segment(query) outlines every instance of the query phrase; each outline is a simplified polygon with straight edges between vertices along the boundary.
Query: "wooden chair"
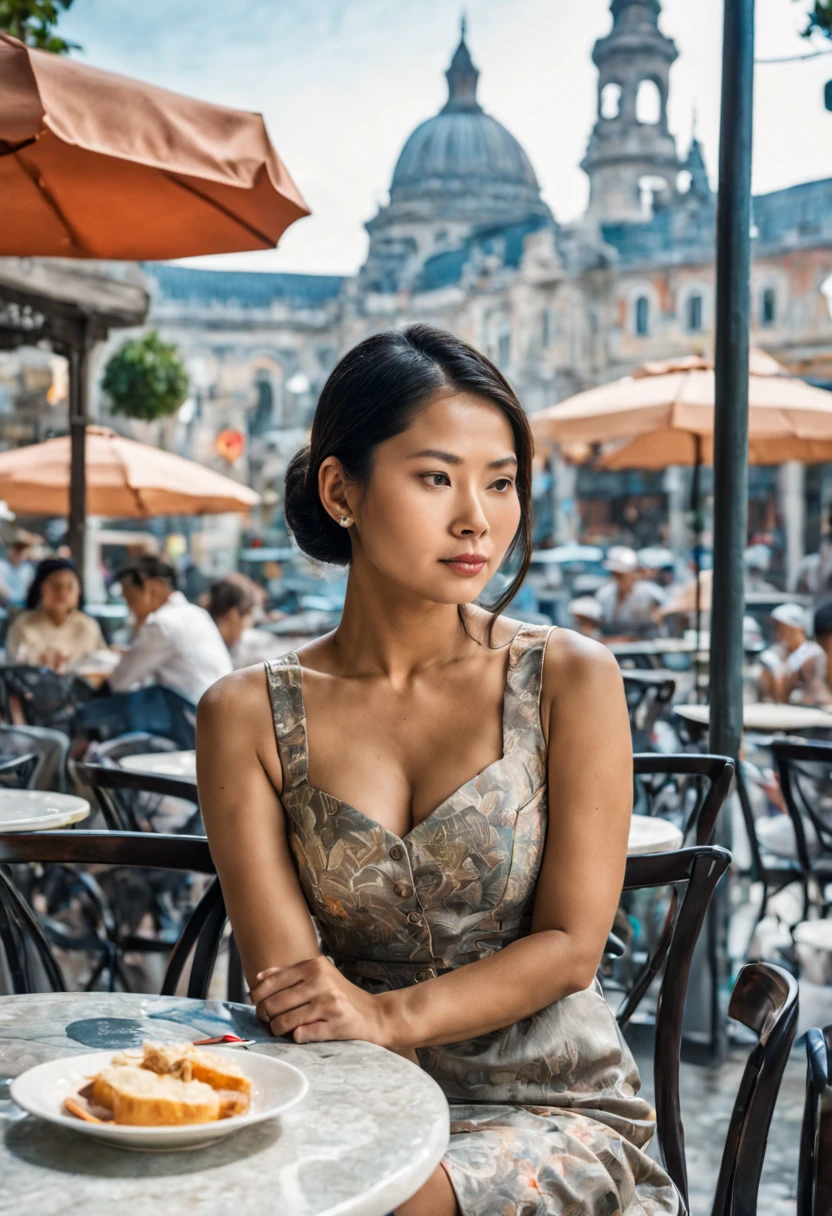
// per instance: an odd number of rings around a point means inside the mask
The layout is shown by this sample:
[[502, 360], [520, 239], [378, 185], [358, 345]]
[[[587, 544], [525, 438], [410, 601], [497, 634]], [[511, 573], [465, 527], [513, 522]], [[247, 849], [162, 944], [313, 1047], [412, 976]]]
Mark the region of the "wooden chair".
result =
[[[32, 959], [38, 960], [53, 991], [65, 991], [65, 983], [48, 935], [4, 866], [34, 863], [65, 866], [100, 866], [181, 871], [209, 875], [216, 874], [205, 838], [116, 832], [47, 832], [0, 834], [0, 940], [4, 948], [15, 994], [32, 991]], [[205, 998], [227, 917], [218, 879], [214, 879], [188, 918], [172, 946], [161, 990], [163, 995], [173, 995], [192, 949], [194, 956], [187, 996]], [[151, 944], [121, 935], [104, 907], [101, 916], [101, 932], [80, 943], [101, 956], [91, 984], [109, 967], [111, 991], [123, 973], [120, 961], [124, 952]], [[95, 880], [79, 871], [79, 878], [88, 892], [95, 889]], [[169, 943], [161, 943], [166, 951]]]
[[807, 1032], [806, 1043], [808, 1061], [804, 1115], [801, 1136], [798, 1181], [797, 1216], [828, 1216], [832, 1211], [832, 1025], [824, 1029], [812, 1028]]
[[76, 780], [93, 791], [96, 802], [109, 829], [115, 831], [132, 831], [152, 830], [153, 810], [140, 803], [139, 795], [155, 795], [159, 801], [166, 797], [178, 798], [195, 804], [196, 811], [183, 828], [183, 835], [203, 834], [198, 805], [197, 783], [182, 778], [144, 773], [123, 768], [113, 763], [78, 763], [73, 766]]
[[66, 788], [66, 771], [70, 740], [64, 732], [45, 727], [0, 725], [0, 756], [4, 759], [33, 754], [37, 757], [37, 763], [28, 788], [50, 791], [64, 792]]
[[798, 988], [796, 980], [785, 970], [769, 964], [753, 963], [743, 968], [736, 982], [729, 1006], [729, 1016], [758, 1035], [758, 1042], [749, 1055], [732, 1112], [721, 1161], [711, 1216], [757, 1216], [757, 1201], [769, 1130], [784, 1071], [795, 1036], [798, 1014]]
[[627, 858], [624, 891], [673, 886], [681, 895], [664, 961], [655, 1022], [654, 1058], [655, 1100], [657, 1119], [657, 1142], [664, 1166], [688, 1209], [688, 1189], [679, 1090], [680, 1058], [684, 1007], [693, 952], [714, 890], [730, 863], [730, 853], [725, 849], [707, 846]]

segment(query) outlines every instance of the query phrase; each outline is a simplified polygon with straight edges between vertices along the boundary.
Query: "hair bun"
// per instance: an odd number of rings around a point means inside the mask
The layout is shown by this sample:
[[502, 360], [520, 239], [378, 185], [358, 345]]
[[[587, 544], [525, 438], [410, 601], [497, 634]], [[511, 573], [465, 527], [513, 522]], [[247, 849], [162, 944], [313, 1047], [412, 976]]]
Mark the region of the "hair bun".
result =
[[351, 555], [351, 546], [348, 533], [336, 523], [324, 508], [321, 502], [317, 484], [317, 470], [310, 476], [311, 448], [305, 444], [290, 461], [285, 477], [284, 512], [288, 529], [294, 537], [302, 551], [315, 560], [329, 564], [348, 565]]

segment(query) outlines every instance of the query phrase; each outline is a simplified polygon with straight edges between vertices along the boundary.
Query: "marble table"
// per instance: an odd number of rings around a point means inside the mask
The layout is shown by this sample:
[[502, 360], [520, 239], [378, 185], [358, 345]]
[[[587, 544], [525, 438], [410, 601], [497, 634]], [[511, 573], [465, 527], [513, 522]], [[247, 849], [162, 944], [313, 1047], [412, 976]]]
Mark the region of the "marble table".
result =
[[[832, 730], [832, 713], [819, 708], [794, 704], [762, 702], [743, 705], [743, 726], [746, 731], [765, 733], [793, 733], [808, 729], [821, 728]], [[709, 725], [710, 707], [706, 705], [682, 704], [673, 707], [675, 713], [690, 723], [703, 727]]]
[[194, 750], [143, 753], [124, 756], [118, 761], [121, 767], [134, 771], [155, 775], [167, 776], [196, 781], [196, 754]]
[[[298, 1045], [272, 1039], [258, 1023], [250, 1006], [125, 994], [63, 993], [0, 998], [0, 1216], [18, 1216], [26, 1211], [42, 1216], [155, 1216], [188, 1212], [211, 1216], [385, 1216], [421, 1187], [443, 1157], [449, 1135], [449, 1111], [438, 1085], [415, 1065], [370, 1043], [352, 1042]], [[169, 1153], [132, 1152], [102, 1144], [24, 1114], [8, 1099], [10, 1080], [32, 1065], [72, 1053], [137, 1045], [145, 1038], [160, 1040], [194, 1039], [231, 1032], [258, 1041], [250, 1050], [269, 1053], [302, 1069], [311, 1084], [306, 1099], [280, 1118], [250, 1127], [205, 1148]]]
[[673, 824], [661, 818], [634, 814], [631, 819], [628, 847], [628, 856], [670, 851], [680, 848], [683, 840], [683, 832]]
[[0, 832], [19, 832], [63, 828], [85, 819], [90, 813], [89, 801], [76, 796], [45, 791], [0, 789]]

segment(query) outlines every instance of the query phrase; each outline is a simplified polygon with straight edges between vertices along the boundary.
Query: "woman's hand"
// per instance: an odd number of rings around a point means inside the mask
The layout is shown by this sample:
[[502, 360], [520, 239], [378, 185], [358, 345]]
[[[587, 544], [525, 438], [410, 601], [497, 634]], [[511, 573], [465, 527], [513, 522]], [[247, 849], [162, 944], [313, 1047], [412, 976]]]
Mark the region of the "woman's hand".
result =
[[348, 981], [326, 957], [319, 956], [288, 967], [271, 967], [259, 973], [250, 994], [260, 1021], [268, 1025], [275, 1036], [291, 1034], [297, 1043], [337, 1040], [362, 1040], [390, 1048], [399, 1047], [392, 1032], [389, 1004]]

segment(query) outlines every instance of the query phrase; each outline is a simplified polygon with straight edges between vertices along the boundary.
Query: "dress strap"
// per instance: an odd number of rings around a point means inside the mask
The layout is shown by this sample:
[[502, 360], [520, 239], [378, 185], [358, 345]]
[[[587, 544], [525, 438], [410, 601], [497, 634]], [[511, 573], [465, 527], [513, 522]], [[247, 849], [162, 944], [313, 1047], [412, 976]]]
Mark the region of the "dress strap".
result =
[[523, 624], [515, 635], [511, 645], [504, 703], [504, 752], [518, 748], [544, 765], [546, 749], [540, 714], [540, 703], [544, 657], [548, 640], [555, 626]]
[[292, 791], [307, 779], [308, 758], [305, 709], [303, 699], [301, 666], [295, 651], [265, 663], [275, 734], [279, 753]]

